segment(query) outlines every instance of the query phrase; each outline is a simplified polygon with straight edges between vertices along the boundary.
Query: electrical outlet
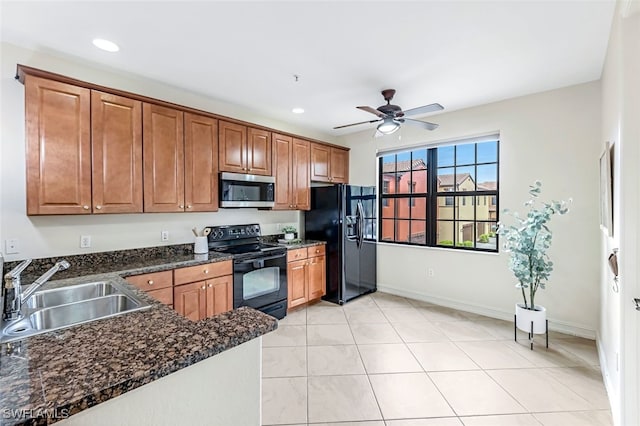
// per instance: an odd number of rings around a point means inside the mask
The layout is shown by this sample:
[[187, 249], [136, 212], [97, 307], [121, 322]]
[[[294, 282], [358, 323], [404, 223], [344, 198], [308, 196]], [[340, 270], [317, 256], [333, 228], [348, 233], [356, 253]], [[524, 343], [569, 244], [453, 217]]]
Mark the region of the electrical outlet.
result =
[[434, 277], [434, 269], [430, 268], [428, 268], [427, 273], [428, 277]]
[[80, 248], [90, 248], [91, 246], [91, 236], [87, 235], [82, 235], [80, 238]]
[[161, 240], [162, 242], [166, 242], [169, 241], [169, 231], [165, 230], [161, 231]]
[[19, 239], [9, 239], [5, 240], [5, 253], [8, 254], [15, 254], [19, 253], [18, 240]]

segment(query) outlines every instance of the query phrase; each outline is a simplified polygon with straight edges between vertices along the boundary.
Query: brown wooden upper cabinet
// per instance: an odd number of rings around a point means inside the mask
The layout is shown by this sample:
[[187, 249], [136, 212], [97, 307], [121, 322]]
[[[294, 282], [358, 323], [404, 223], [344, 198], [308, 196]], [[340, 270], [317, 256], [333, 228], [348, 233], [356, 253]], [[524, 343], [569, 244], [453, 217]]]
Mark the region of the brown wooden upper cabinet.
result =
[[27, 213], [31, 215], [46, 214], [131, 213], [142, 212], [142, 102], [123, 97], [31, 76], [26, 76], [27, 158]]
[[271, 157], [272, 145], [271, 133], [267, 131], [224, 121], [219, 121], [219, 170], [225, 172], [230, 172], [263, 175], [272, 175], [272, 161]]
[[216, 211], [218, 206], [217, 193], [217, 120], [180, 111], [175, 109], [152, 104], [143, 103], [144, 161], [144, 212], [153, 212]]
[[335, 183], [348, 183], [348, 172], [349, 152], [348, 150], [317, 143], [311, 143], [311, 180], [315, 181]]
[[27, 75], [25, 81], [26, 154], [27, 162], [27, 215], [60, 214], [91, 214], [91, 141], [90, 118], [90, 90], [67, 84]]
[[309, 169], [310, 155], [309, 142], [304, 140], [274, 133], [273, 136], [273, 166], [276, 183], [275, 190], [275, 202], [274, 209], [285, 210], [310, 210], [310, 186]]
[[185, 169], [185, 211], [191, 212], [218, 211], [218, 124], [216, 119], [185, 112], [184, 117], [185, 125], [184, 129]]
[[143, 104], [144, 159], [144, 212], [183, 212], [185, 207], [184, 194], [184, 138], [183, 133], [184, 119], [182, 111], [152, 104], [147, 103]]
[[142, 165], [142, 102], [98, 91], [91, 91], [92, 186], [93, 213], [139, 213], [143, 211]]

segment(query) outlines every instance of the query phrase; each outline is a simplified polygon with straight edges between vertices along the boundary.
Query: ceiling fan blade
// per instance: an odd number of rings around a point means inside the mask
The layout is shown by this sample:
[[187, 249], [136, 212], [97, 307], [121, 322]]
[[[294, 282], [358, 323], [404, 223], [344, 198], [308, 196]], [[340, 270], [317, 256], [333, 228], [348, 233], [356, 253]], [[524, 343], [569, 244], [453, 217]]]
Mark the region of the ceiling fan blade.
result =
[[378, 110], [368, 106], [357, 106], [358, 109], [369, 112], [381, 118], [385, 118], [387, 115]]
[[440, 125], [433, 123], [427, 122], [413, 119], [405, 118], [404, 117], [402, 121], [412, 125], [420, 126], [428, 130], [435, 130]]
[[430, 112], [439, 111], [444, 109], [445, 108], [441, 105], [437, 103], [427, 105], [423, 106], [414, 108], [407, 110], [403, 111], [405, 116], [411, 115], [415, 115], [424, 114]]
[[358, 125], [362, 124], [373, 123], [381, 121], [382, 120], [369, 120], [371, 121], [366, 121], [349, 124], [335, 127], [332, 129], [339, 129], [352, 126]]

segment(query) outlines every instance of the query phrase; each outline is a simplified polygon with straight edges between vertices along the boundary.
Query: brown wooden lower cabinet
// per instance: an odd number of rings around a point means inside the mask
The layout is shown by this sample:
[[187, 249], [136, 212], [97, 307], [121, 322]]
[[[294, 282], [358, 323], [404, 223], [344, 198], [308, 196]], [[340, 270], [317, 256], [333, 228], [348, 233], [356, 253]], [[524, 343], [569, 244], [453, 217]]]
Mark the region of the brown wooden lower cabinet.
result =
[[168, 305], [173, 305], [173, 273], [170, 269], [169, 271], [165, 271], [139, 275], [127, 277], [125, 280], [144, 291], [157, 300]]
[[171, 306], [180, 314], [194, 321], [202, 319], [228, 311], [233, 308], [233, 290], [232, 261], [224, 261], [166, 271], [139, 275], [126, 278], [129, 283], [146, 292], [160, 302]]
[[288, 253], [287, 286], [288, 284], [288, 309], [306, 304], [319, 298], [326, 294], [326, 268], [325, 245], [291, 250]]
[[177, 286], [173, 289], [174, 293], [174, 309], [180, 314], [194, 321], [196, 321], [206, 317], [206, 281], [205, 281]]
[[186, 284], [177, 286], [173, 288], [174, 296], [174, 309], [180, 314], [194, 321], [210, 317], [227, 311], [232, 308], [232, 276], [224, 276], [209, 280]]
[[307, 268], [307, 260], [305, 259], [288, 263], [287, 270], [288, 302], [288, 308], [292, 308], [307, 303], [308, 299]]

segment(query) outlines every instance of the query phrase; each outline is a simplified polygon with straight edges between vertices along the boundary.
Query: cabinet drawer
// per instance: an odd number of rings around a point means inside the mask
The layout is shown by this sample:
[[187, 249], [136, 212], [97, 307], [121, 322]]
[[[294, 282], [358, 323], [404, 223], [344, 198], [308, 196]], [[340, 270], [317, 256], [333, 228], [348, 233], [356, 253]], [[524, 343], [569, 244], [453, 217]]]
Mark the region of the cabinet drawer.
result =
[[287, 253], [287, 262], [290, 262], [307, 258], [307, 248], [301, 248], [299, 249], [289, 250]]
[[232, 261], [225, 261], [212, 263], [179, 269], [174, 270], [174, 285], [177, 285], [199, 281], [226, 275], [231, 275], [233, 271]]
[[325, 245], [317, 245], [319, 246], [308, 247], [307, 250], [307, 256], [310, 257], [320, 256], [325, 254]]
[[173, 305], [173, 288], [171, 287], [156, 290], [148, 291], [149, 295], [160, 302], [167, 305]]
[[171, 287], [173, 283], [172, 275], [172, 271], [164, 271], [127, 277], [126, 281], [132, 284], [143, 291], [149, 291]]

